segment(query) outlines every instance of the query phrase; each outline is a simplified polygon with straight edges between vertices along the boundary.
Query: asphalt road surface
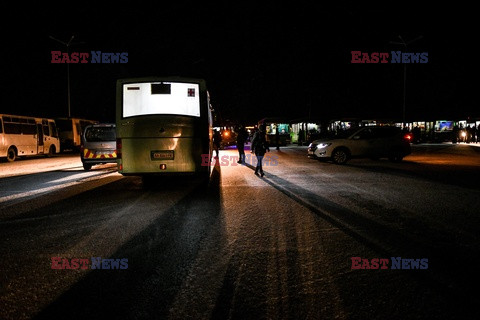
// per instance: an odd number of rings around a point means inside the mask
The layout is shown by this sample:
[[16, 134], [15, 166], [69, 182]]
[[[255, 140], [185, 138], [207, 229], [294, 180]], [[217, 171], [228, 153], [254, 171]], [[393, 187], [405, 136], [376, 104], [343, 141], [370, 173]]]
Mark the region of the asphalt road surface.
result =
[[23, 160], [12, 163], [0, 163], [0, 319], [333, 319], [405, 319], [418, 318], [475, 319], [480, 299], [478, 291], [480, 250], [480, 148], [467, 145], [417, 145], [403, 163], [392, 163], [386, 160], [357, 159], [341, 166], [306, 158], [306, 147], [287, 147], [269, 152], [270, 162], [264, 178], [254, 176], [252, 162], [240, 166], [235, 163], [236, 150], [222, 150], [207, 187], [201, 181], [188, 179], [162, 179], [145, 186], [139, 177], [122, 177], [113, 165], [103, 165], [84, 172], [78, 157], [72, 155]]

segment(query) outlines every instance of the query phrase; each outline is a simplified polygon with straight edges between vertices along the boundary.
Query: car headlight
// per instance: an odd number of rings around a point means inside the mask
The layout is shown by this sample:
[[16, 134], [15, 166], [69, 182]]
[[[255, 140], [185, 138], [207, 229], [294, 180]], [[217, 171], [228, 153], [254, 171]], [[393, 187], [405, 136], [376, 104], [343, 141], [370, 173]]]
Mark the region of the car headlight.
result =
[[325, 148], [331, 145], [333, 143], [319, 143], [317, 146], [317, 148], [322, 149], [320, 148]]

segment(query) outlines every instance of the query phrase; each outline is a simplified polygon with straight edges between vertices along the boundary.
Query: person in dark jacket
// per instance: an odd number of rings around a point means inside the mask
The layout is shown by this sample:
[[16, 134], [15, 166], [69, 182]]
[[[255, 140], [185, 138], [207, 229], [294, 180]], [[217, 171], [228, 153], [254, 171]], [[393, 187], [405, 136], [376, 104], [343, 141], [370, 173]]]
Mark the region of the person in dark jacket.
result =
[[277, 123], [275, 135], [276, 146], [276, 150], [277, 150], [281, 149], [279, 148], [280, 144], [280, 138], [279, 127]]
[[421, 131], [420, 127], [416, 126], [415, 126], [412, 131], [413, 135], [413, 143], [420, 143], [421, 141]]
[[237, 163], [244, 163], [245, 161], [245, 157], [244, 146], [248, 135], [244, 127], [241, 125], [239, 128], [236, 140], [236, 143], [239, 154], [239, 161], [238, 159]]
[[458, 125], [456, 125], [453, 127], [452, 134], [452, 143], [455, 144], [458, 142], [459, 138], [459, 129]]
[[257, 160], [257, 166], [256, 164], [255, 174], [258, 175], [264, 176], [262, 165], [263, 158], [266, 152], [270, 151], [266, 140], [265, 133], [265, 128], [262, 126], [260, 126], [258, 131], [253, 135], [251, 147], [252, 149], [252, 153], [255, 153]]
[[222, 138], [220, 131], [217, 129], [216, 129], [213, 134], [213, 146], [216, 153], [216, 158], [218, 158], [219, 154], [219, 149], [221, 144]]

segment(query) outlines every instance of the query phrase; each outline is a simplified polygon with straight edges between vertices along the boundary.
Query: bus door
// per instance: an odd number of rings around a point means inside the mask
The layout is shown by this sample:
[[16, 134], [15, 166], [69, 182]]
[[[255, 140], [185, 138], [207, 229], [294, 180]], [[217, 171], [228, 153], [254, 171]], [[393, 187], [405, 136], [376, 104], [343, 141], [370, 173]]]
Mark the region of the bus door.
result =
[[40, 154], [40, 153], [44, 153], [44, 139], [43, 128], [41, 123], [37, 123], [37, 153]]

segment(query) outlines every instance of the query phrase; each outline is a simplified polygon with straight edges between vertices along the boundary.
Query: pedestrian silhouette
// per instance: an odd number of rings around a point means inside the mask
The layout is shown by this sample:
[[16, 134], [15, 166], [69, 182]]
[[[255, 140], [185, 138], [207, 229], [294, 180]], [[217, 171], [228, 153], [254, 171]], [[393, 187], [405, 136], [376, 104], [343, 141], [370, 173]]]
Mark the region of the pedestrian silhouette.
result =
[[298, 133], [298, 145], [301, 146], [303, 145], [304, 134], [304, 130], [302, 129], [300, 129]]
[[214, 149], [216, 153], [216, 157], [217, 159], [219, 155], [219, 151], [222, 139], [221, 135], [218, 129], [215, 129], [213, 136], [213, 143]]
[[459, 129], [458, 125], [455, 124], [453, 128], [452, 135], [452, 143], [455, 144], [458, 142], [459, 138]]
[[238, 130], [236, 141], [237, 148], [239, 153], [239, 161], [238, 159], [237, 163], [244, 163], [245, 161], [245, 157], [244, 146], [247, 139], [247, 133], [243, 125], [241, 125]]
[[279, 150], [280, 143], [280, 139], [279, 130], [278, 124], [277, 123], [275, 135], [276, 145], [276, 150]]
[[269, 150], [269, 148], [265, 135], [265, 130], [264, 126], [260, 126], [258, 131], [256, 131], [253, 137], [251, 146], [252, 150], [252, 153], [255, 153], [257, 160], [257, 164], [255, 170], [255, 174], [258, 175], [260, 174], [262, 178], [264, 175], [262, 164], [263, 158], [266, 152], [271, 150]]
[[417, 126], [415, 126], [412, 131], [413, 135], [413, 143], [420, 143], [421, 141], [421, 129]]

